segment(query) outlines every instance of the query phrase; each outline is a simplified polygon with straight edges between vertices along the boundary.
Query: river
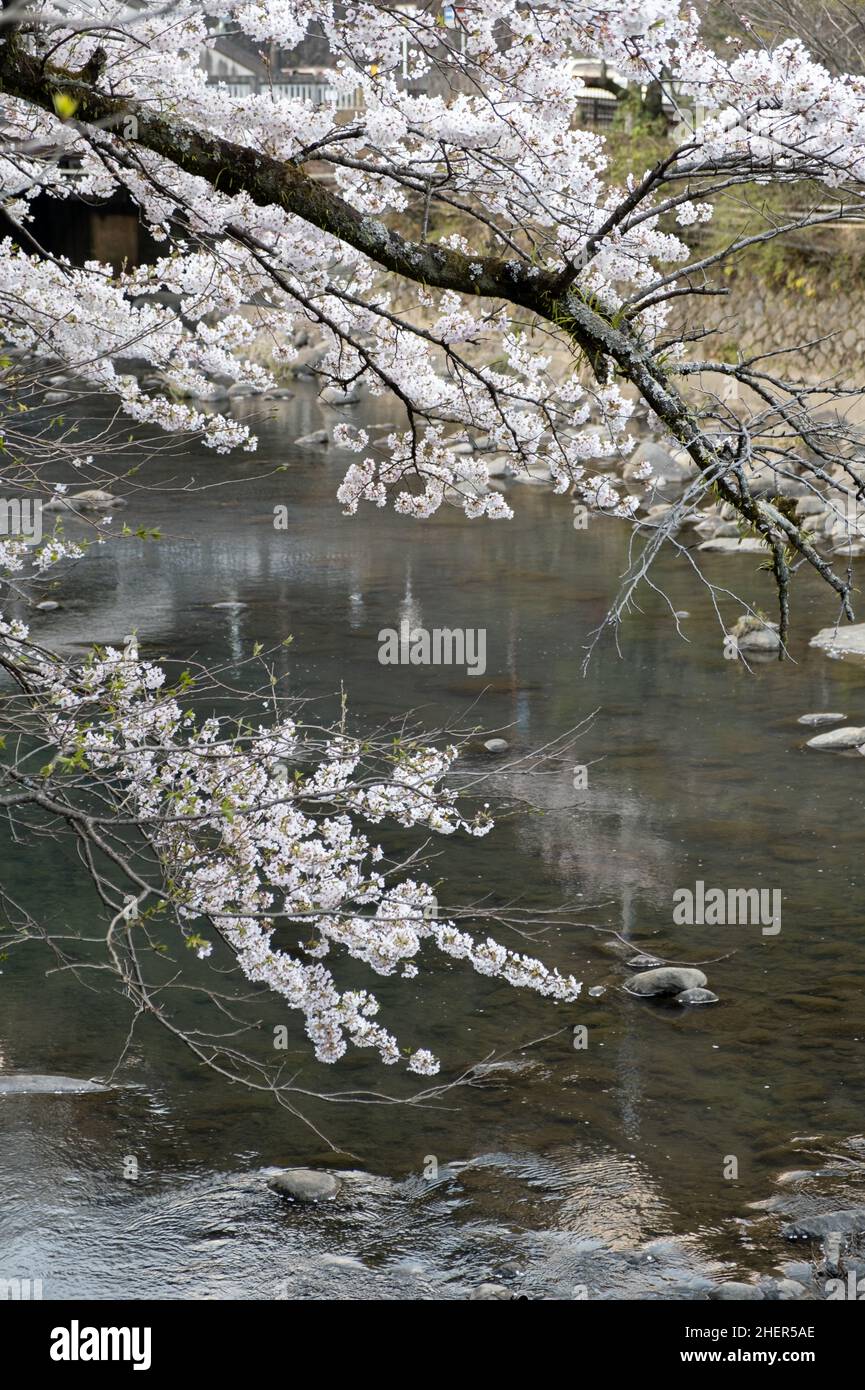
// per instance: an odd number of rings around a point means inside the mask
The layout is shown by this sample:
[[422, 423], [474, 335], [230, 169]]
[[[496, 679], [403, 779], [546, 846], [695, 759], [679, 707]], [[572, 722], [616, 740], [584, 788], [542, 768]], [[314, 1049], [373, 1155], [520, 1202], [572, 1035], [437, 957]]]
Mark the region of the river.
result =
[[[96, 550], [57, 591], [62, 608], [34, 619], [34, 634], [66, 651], [123, 638], [134, 626], [147, 655], [232, 660], [292, 633], [284, 668], [289, 689], [332, 706], [344, 681], [354, 719], [366, 727], [410, 709], [429, 725], [478, 723], [510, 741], [507, 757], [469, 756], [468, 771], [496, 769], [490, 796], [520, 794], [524, 808], [482, 841], [448, 845], [444, 861], [453, 901], [491, 895], [545, 911], [567, 901], [584, 907], [585, 923], [554, 928], [533, 950], [585, 982], [578, 1005], [556, 1006], [443, 961], [423, 983], [386, 981], [377, 990], [394, 1031], [438, 1052], [449, 1076], [496, 1053], [504, 1064], [430, 1108], [313, 1105], [309, 1116], [349, 1156], [335, 1161], [318, 1137], [284, 1109], [200, 1069], [167, 1033], [142, 1025], [108, 1096], [0, 1096], [0, 1274], [42, 1278], [46, 1298], [464, 1298], [486, 1281], [538, 1298], [697, 1297], [714, 1282], [777, 1273], [800, 1253], [781, 1233], [790, 1214], [861, 1205], [865, 1044], [861, 757], [806, 752], [801, 713], [836, 709], [865, 724], [865, 667], [808, 648], [808, 638], [835, 617], [829, 594], [805, 574], [794, 593], [793, 664], [728, 661], [707, 593], [674, 555], [660, 557], [654, 577], [685, 616], [680, 637], [665, 602], [648, 590], [622, 627], [620, 651], [606, 639], [582, 675], [586, 645], [611, 603], [627, 561], [627, 528], [612, 520], [575, 531], [568, 502], [541, 486], [509, 484], [513, 522], [470, 521], [451, 509], [422, 524], [372, 508], [344, 518], [334, 494], [349, 456], [293, 445], [295, 437], [332, 423], [305, 382], [290, 402], [237, 402], [238, 414], [263, 414], [258, 454], [226, 460], [200, 449], [157, 462], [136, 480], [123, 521], [161, 529], [164, 539]], [[48, 968], [43, 947], [12, 954], [0, 977], [1, 1069], [105, 1077], [119, 1056], [129, 1025], [128, 1005], [113, 992]], [[69, 851], [3, 842], [4, 880], [12, 893], [37, 894], [45, 919], [87, 931], [98, 906]], [[628, 997], [609, 937], [593, 923], [671, 961], [703, 961], [719, 1005], [688, 1010]], [[486, 673], [379, 664], [378, 632], [407, 617], [417, 626], [487, 630]], [[695, 883], [782, 891], [782, 929], [673, 925], [673, 893]], [[295, 1207], [266, 1188], [269, 1167], [323, 1164], [345, 1174], [342, 1199], [324, 1207]], [[509, 772], [508, 763], [597, 713], [578, 745], [589, 786], [573, 788], [573, 757], [533, 780]], [[294, 1060], [309, 1088], [388, 1087], [392, 1076], [358, 1055], [334, 1069], [314, 1065], [296, 1028]], [[705, 556], [705, 572], [770, 611], [773, 593], [754, 556]], [[394, 407], [371, 401], [350, 415], [379, 433]], [[588, 1046], [574, 1049], [573, 1025], [587, 1026]], [[278, 505], [287, 507], [285, 530], [273, 526]]]

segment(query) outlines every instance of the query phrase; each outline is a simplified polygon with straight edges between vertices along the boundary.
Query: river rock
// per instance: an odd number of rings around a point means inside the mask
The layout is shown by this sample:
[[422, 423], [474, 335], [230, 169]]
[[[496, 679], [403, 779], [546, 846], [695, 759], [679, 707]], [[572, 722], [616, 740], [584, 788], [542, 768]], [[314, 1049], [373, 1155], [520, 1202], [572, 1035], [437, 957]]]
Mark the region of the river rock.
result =
[[43, 510], [55, 511], [68, 510], [91, 511], [104, 511], [112, 508], [126, 506], [124, 501], [105, 490], [99, 489], [88, 489], [68, 497], [55, 497], [45, 504]]
[[845, 719], [846, 715], [842, 713], [828, 712], [806, 713], [797, 720], [799, 724], [811, 727], [817, 727], [830, 724], [837, 724]]
[[295, 444], [302, 447], [325, 446], [329, 443], [329, 435], [325, 428], [295, 439]]
[[639, 954], [626, 962], [628, 968], [635, 972], [642, 971], [646, 971], [665, 967], [666, 962], [660, 958], [649, 954]]
[[809, 1298], [807, 1286], [796, 1280], [785, 1278], [772, 1281], [764, 1286], [766, 1298], [773, 1301], [801, 1301]]
[[684, 990], [675, 996], [675, 1002], [683, 1006], [704, 1006], [719, 1002], [718, 996], [708, 989], [695, 987]]
[[821, 648], [831, 655], [839, 655], [850, 654], [865, 655], [865, 623], [841, 627], [828, 627], [821, 630], [811, 639], [810, 646]]
[[279, 1194], [307, 1204], [334, 1200], [341, 1189], [342, 1184], [331, 1173], [299, 1168], [278, 1173], [268, 1179], [268, 1187]]
[[708, 1294], [709, 1299], [715, 1301], [759, 1301], [765, 1299], [764, 1290], [757, 1285], [734, 1281], [728, 1281], [716, 1286]]
[[506, 740], [501, 738], [492, 738], [484, 741], [483, 746], [487, 752], [495, 754], [507, 752], [510, 746]]
[[693, 967], [680, 967], [666, 966], [641, 972], [628, 978], [624, 985], [625, 990], [632, 994], [642, 996], [677, 995], [684, 991], [705, 987], [708, 979], [703, 972]]
[[776, 652], [780, 649], [781, 641], [777, 624], [771, 623], [746, 615], [737, 621], [732, 630], [732, 635], [736, 638], [739, 651]]
[[698, 550], [703, 551], [725, 553], [750, 553], [765, 552], [767, 548], [764, 542], [755, 537], [746, 537], [742, 539], [731, 537], [718, 537], [704, 541], [698, 546]]
[[823, 515], [826, 510], [826, 504], [824, 500], [812, 493], [799, 497], [795, 504], [794, 512], [797, 518], [801, 519]]
[[514, 1296], [512, 1291], [501, 1285], [490, 1283], [486, 1283], [475, 1288], [469, 1296], [469, 1301], [499, 1301], [512, 1300]]
[[821, 734], [816, 735], [808, 740], [806, 746], [817, 750], [830, 751], [857, 748], [865, 742], [865, 728], [850, 726], [846, 726], [838, 729], [833, 729]]
[[319, 398], [322, 403], [335, 406], [346, 406], [356, 404], [360, 401], [362, 392], [359, 383], [353, 383], [345, 388], [334, 385], [327, 386], [322, 391]]
[[51, 600], [43, 600], [36, 605], [37, 611], [44, 612], [52, 612], [59, 609], [60, 605], [57, 601]]
[[510, 475], [510, 457], [502, 453], [483, 460], [489, 477], [493, 478], [504, 477]]
[[682, 450], [673, 451], [653, 441], [647, 441], [640, 446], [624, 466], [623, 477], [626, 482], [641, 481], [636, 476], [642, 465], [649, 463], [653, 471], [652, 476], [648, 481], [649, 487], [662, 487], [665, 483], [681, 485], [688, 482], [695, 474], [696, 468], [689, 456]]
[[194, 399], [202, 403], [214, 403], [226, 401], [230, 398], [226, 386], [216, 383], [211, 383], [202, 391], [196, 393]]
[[324, 358], [328, 350], [325, 344], [319, 343], [300, 348], [291, 363], [289, 370], [293, 376], [306, 378], [315, 376], [315, 370]]
[[782, 1235], [787, 1239], [821, 1239], [834, 1235], [849, 1235], [865, 1233], [865, 1209], [848, 1209], [798, 1218], [782, 1228]]
[[96, 1082], [59, 1075], [19, 1074], [0, 1074], [0, 1095], [21, 1094], [25, 1095], [94, 1094], [106, 1094], [112, 1088]]

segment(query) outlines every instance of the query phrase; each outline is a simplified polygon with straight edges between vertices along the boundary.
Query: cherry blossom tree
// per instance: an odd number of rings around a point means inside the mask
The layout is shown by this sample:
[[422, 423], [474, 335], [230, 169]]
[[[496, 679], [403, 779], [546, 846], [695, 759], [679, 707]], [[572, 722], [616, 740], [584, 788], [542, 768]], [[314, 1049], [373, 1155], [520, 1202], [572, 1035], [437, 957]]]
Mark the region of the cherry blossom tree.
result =
[[[633, 523], [652, 470], [637, 469], [633, 494], [610, 475], [634, 448], [634, 410], [687, 456], [693, 478], [673, 518], [708, 496], [727, 504], [762, 548], [778, 585], [782, 652], [788, 635], [791, 579], [799, 565], [812, 566], [836, 596], [840, 616], [852, 618], [853, 571], [834, 566], [770, 480], [794, 477], [848, 518], [864, 495], [855, 436], [838, 413], [826, 424], [826, 397], [843, 406], [845, 390], [789, 375], [783, 357], [712, 357], [701, 312], [708, 297], [725, 294], [724, 268], [758, 244], [831, 223], [861, 220], [865, 161], [865, 79], [828, 72], [799, 42], [706, 44], [695, 12], [673, 0], [500, 0], [454, 6], [283, 0], [125, 7], [113, 0], [4, 4], [0, 42], [3, 207], [13, 233], [0, 248], [0, 318], [16, 359], [75, 372], [86, 388], [106, 393], [140, 430], [198, 437], [217, 452], [255, 449], [255, 434], [237, 419], [190, 404], [214, 372], [258, 389], [271, 379], [249, 350], [255, 336], [269, 335], [274, 365], [292, 363], [296, 330], [313, 324], [327, 347], [317, 368], [323, 386], [391, 395], [404, 412], [381, 461], [362, 427], [338, 426], [336, 441], [357, 454], [337, 493], [344, 512], [388, 506], [419, 521], [456, 500], [474, 521], [506, 524], [511, 506], [489, 483], [484, 457], [458, 447], [482, 434], [514, 471], [543, 468], [557, 491], [606, 516]], [[442, 782], [456, 752], [407, 741], [391, 755], [365, 750], [346, 730], [306, 731], [277, 704], [266, 728], [197, 719], [135, 648], [98, 653], [77, 670], [33, 646], [19, 619], [6, 615], [1, 662], [18, 689], [21, 755], [53, 746], [44, 773], [20, 764], [8, 771], [4, 805], [54, 818], [79, 836], [110, 915], [109, 957], [141, 1008], [154, 1007], [136, 958], [158, 903], [198, 942], [204, 920], [230, 949], [247, 980], [266, 983], [302, 1013], [319, 1058], [335, 1060], [349, 1043], [376, 1048], [386, 1063], [400, 1055], [394, 1038], [376, 1023], [373, 996], [338, 990], [321, 958], [342, 948], [381, 973], [410, 973], [422, 943], [557, 999], [574, 999], [578, 985], [517, 954], [425, 915], [431, 891], [404, 866], [393, 882], [373, 868], [379, 853], [362, 828], [386, 820], [443, 834], [486, 832], [488, 814], [460, 811]], [[575, 56], [593, 57], [636, 86], [662, 90], [680, 135], [657, 162], [611, 181], [605, 137], [580, 125]], [[104, 198], [122, 190], [163, 250], [153, 263], [118, 271], [96, 263], [74, 266], [44, 250], [31, 230], [35, 199]], [[332, 93], [317, 103], [268, 91], [238, 97], [207, 81], [198, 59], [218, 23], [271, 50], [294, 48], [312, 30], [324, 36], [333, 58]], [[75, 444], [50, 432], [38, 448], [25, 436], [4, 461], [4, 484], [50, 493], [52, 459]], [[762, 220], [715, 250], [693, 235], [736, 190], [747, 191]], [[616, 624], [662, 543], [678, 544], [671, 523], [640, 547], [611, 620]], [[274, 943], [281, 923], [312, 919], [305, 958]], [[150, 391], [121, 367], [132, 352], [160, 375], [166, 390]], [[798, 190], [783, 219], [752, 195], [762, 188]], [[39, 566], [76, 559], [56, 535]], [[437, 1065], [424, 1048], [411, 1049], [409, 1068], [426, 1074]], [[33, 559], [7, 546], [9, 572]], [[338, 97], [359, 93], [348, 119]]]

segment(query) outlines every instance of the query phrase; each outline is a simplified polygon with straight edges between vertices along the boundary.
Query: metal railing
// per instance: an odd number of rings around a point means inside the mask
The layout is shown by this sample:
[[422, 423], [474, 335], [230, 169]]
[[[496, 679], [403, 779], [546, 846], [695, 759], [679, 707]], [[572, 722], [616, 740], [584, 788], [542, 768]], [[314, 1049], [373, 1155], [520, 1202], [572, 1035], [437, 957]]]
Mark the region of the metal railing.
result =
[[[283, 98], [308, 101], [314, 104], [333, 104], [339, 111], [357, 111], [363, 108], [363, 94], [360, 88], [348, 91], [338, 89], [325, 80], [309, 77], [299, 77], [269, 81], [253, 76], [222, 76], [210, 74], [209, 81], [222, 87], [232, 96], [241, 97], [251, 94], [272, 94], [275, 99]], [[612, 126], [618, 107], [617, 99], [607, 92], [591, 89], [576, 97], [582, 124], [601, 128]]]
[[253, 75], [223, 77], [209, 73], [209, 81], [224, 88], [231, 96], [240, 97], [252, 94], [273, 95], [276, 99], [280, 98], [309, 101], [315, 104], [332, 103], [339, 110], [356, 110], [362, 102], [362, 97], [359, 89], [351, 91], [340, 90], [324, 81], [311, 78], [277, 79], [272, 81], [262, 80]]

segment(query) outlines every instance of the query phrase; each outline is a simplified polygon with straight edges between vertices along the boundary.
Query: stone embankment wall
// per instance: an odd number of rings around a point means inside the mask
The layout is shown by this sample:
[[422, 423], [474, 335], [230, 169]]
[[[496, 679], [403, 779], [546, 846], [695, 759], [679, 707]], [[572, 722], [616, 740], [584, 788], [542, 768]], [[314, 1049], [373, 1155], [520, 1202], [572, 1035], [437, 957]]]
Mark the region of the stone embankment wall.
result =
[[[795, 348], [766, 367], [786, 376], [796, 375], [815, 383], [830, 379], [835, 383], [865, 389], [865, 290], [831, 291], [824, 298], [810, 286], [803, 292], [774, 290], [758, 282], [737, 282], [725, 298], [702, 298], [692, 302], [686, 314], [693, 327], [695, 301], [698, 305], [701, 325], [712, 330], [712, 337], [692, 347], [688, 355], [734, 361], [738, 352], [745, 356]], [[674, 320], [677, 327], [684, 324], [684, 317]]]

